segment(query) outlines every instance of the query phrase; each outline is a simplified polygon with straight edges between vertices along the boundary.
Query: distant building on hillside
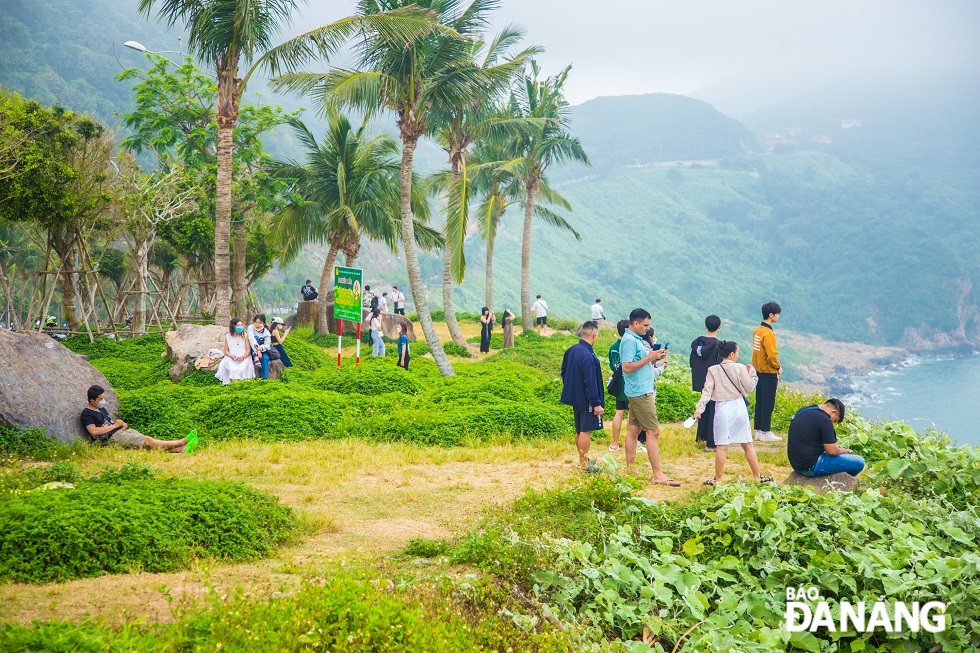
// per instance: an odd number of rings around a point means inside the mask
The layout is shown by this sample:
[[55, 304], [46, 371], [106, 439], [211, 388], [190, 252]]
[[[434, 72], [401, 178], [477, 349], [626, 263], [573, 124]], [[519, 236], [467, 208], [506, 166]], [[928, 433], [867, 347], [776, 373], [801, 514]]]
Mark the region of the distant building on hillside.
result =
[[796, 140], [784, 138], [772, 138], [764, 141], [763, 146], [765, 154], [772, 154], [777, 147], [785, 148], [786, 147], [798, 146], [799, 144]]
[[815, 143], [826, 144], [832, 144], [832, 136], [824, 134], [815, 134], [811, 137], [811, 141]]
[[790, 136], [793, 137], [810, 134], [808, 133], [810, 132], [809, 128], [803, 127], [794, 127], [787, 130]]
[[862, 126], [862, 119], [858, 118], [846, 118], [841, 121], [841, 128], [845, 129], [854, 128], [858, 128]]

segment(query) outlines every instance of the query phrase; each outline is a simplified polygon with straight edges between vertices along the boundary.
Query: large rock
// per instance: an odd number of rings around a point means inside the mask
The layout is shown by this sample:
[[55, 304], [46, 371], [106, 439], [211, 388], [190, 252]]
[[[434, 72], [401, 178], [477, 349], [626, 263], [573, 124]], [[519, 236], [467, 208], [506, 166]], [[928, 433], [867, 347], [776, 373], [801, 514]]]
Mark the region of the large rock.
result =
[[[396, 324], [401, 324], [407, 335], [410, 342], [415, 342], [416, 338], [412, 322], [408, 320], [405, 316], [391, 313], [382, 313], [380, 316], [381, 329], [384, 337], [392, 339], [397, 339], [397, 334], [395, 328]], [[362, 324], [362, 331], [365, 332], [370, 328], [370, 316], [367, 314]]]
[[[224, 344], [224, 334], [228, 333], [228, 328], [215, 325], [204, 325], [182, 324], [174, 331], [170, 331], [165, 334], [166, 346], [166, 354], [173, 364], [168, 373], [172, 381], [177, 382], [182, 375], [195, 369], [195, 362], [200, 358], [206, 356], [211, 349], [223, 350]], [[218, 366], [215, 361], [214, 370]]]
[[292, 316], [286, 320], [288, 326], [303, 325], [315, 325], [318, 308], [318, 300], [302, 301], [297, 305], [297, 312]]
[[0, 331], [0, 360], [2, 364], [0, 375], [0, 425], [27, 428], [42, 428], [66, 443], [84, 435], [80, 420], [80, 413], [87, 403], [86, 391], [92, 385], [101, 385], [105, 390], [109, 412], [115, 416], [119, 408], [119, 400], [104, 376], [87, 361], [44, 333]]
[[859, 478], [843, 472], [824, 476], [812, 477], [805, 476], [794, 471], [787, 478], [782, 485], [798, 485], [810, 487], [819, 493], [826, 493], [834, 491], [851, 492], [855, 490], [859, 484]]

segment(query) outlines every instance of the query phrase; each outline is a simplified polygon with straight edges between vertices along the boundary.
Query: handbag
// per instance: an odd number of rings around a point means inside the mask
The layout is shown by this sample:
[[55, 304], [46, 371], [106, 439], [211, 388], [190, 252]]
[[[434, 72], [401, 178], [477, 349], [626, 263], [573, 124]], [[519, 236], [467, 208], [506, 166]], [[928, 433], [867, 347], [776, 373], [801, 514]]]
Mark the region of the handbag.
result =
[[606, 389], [609, 394], [617, 397], [622, 393], [623, 379], [622, 365], [612, 372], [613, 373], [609, 379]]
[[277, 360], [281, 360], [281, 354], [276, 347], [272, 347], [266, 352], [265, 352], [268, 356], [270, 361]]

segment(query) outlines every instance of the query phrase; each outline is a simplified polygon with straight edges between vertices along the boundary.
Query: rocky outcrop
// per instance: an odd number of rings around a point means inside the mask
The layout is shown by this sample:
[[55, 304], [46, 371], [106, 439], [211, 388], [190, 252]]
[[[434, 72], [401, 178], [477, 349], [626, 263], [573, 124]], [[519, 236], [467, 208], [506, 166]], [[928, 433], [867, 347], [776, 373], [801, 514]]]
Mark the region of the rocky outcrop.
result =
[[817, 493], [826, 493], [834, 491], [848, 492], [852, 492], [859, 486], [859, 478], [843, 472], [824, 476], [812, 477], [805, 476], [794, 471], [787, 478], [782, 485], [799, 485], [813, 488]]
[[79, 416], [87, 402], [86, 393], [91, 384], [104, 387], [109, 412], [114, 415], [118, 412], [120, 402], [105, 377], [87, 361], [44, 333], [0, 331], [0, 358], [3, 368], [0, 378], [0, 425], [27, 428], [43, 428], [50, 434], [65, 442], [84, 436]]
[[[396, 324], [401, 324], [407, 335], [410, 342], [415, 342], [416, 338], [412, 322], [403, 316], [391, 313], [382, 313], [380, 317], [381, 329], [383, 336], [392, 339], [398, 338], [395, 328]], [[366, 332], [370, 327], [370, 317], [366, 317], [362, 325], [362, 332]]]
[[210, 325], [181, 324], [175, 331], [170, 331], [165, 334], [166, 348], [166, 354], [173, 364], [168, 373], [172, 381], [177, 382], [182, 375], [195, 369], [195, 362], [208, 354], [211, 349], [223, 350], [223, 337], [229, 330], [225, 327]]

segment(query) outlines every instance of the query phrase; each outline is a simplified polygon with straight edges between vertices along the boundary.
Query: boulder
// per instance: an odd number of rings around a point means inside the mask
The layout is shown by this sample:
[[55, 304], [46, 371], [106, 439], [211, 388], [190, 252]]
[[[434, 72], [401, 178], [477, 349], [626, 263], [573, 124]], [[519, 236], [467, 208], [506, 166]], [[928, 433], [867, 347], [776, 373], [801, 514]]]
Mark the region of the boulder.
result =
[[[166, 354], [173, 364], [168, 373], [172, 381], [176, 383], [182, 375], [195, 369], [195, 362], [202, 357], [207, 355], [210, 350], [216, 348], [223, 351], [224, 344], [223, 337], [228, 331], [227, 326], [182, 324], [174, 331], [170, 331], [165, 334], [166, 348]], [[216, 361], [212, 369], [217, 370]]]
[[[416, 338], [412, 322], [408, 320], [405, 316], [391, 313], [382, 313], [380, 316], [381, 329], [384, 337], [395, 339], [397, 336], [395, 329], [396, 324], [401, 324], [407, 335], [410, 342], [415, 342]], [[362, 325], [362, 332], [366, 333], [370, 326], [370, 317], [366, 316]]]
[[819, 493], [826, 493], [834, 491], [848, 492], [852, 492], [859, 486], [859, 478], [843, 472], [824, 476], [812, 477], [805, 476], [794, 471], [787, 478], [782, 485], [800, 485], [810, 487]]
[[302, 301], [298, 303], [296, 315], [287, 318], [286, 323], [293, 322], [293, 325], [311, 325], [315, 324], [318, 308], [318, 300]]
[[[285, 368], [281, 360], [269, 360], [269, 367], [268, 380], [278, 380], [281, 373]], [[261, 380], [261, 363], [257, 362], [255, 365], [255, 379]]]
[[92, 384], [104, 387], [109, 411], [114, 416], [118, 414], [119, 400], [104, 376], [87, 361], [44, 333], [0, 331], [0, 359], [3, 363], [3, 372], [0, 376], [0, 425], [27, 428], [42, 428], [65, 443], [84, 435], [79, 416], [87, 402], [86, 391]]

